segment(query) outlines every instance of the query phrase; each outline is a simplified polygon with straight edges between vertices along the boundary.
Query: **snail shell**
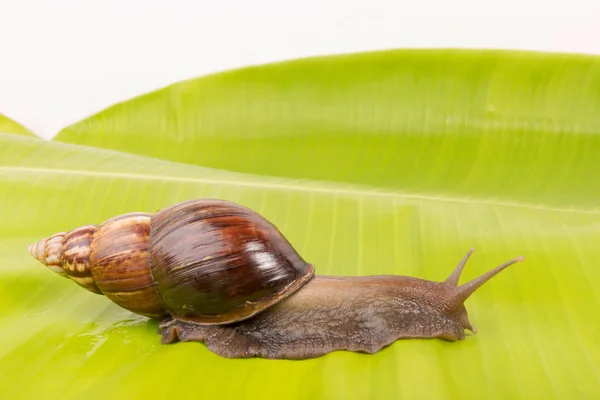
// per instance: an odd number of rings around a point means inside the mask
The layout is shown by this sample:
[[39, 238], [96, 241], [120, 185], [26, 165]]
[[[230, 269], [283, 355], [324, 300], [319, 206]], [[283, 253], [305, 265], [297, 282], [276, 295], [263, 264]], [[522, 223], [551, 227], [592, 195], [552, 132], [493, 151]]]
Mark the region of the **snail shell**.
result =
[[223, 200], [201, 199], [180, 203], [162, 210], [153, 215], [146, 213], [129, 213], [112, 218], [99, 225], [87, 225], [65, 233], [58, 233], [29, 247], [30, 254], [56, 272], [92, 292], [104, 295], [120, 306], [137, 314], [158, 318], [169, 315], [179, 320], [212, 325], [225, 324], [244, 320], [276, 304], [300, 289], [313, 277], [314, 267], [303, 259], [275, 226], [257, 213], [243, 206]]

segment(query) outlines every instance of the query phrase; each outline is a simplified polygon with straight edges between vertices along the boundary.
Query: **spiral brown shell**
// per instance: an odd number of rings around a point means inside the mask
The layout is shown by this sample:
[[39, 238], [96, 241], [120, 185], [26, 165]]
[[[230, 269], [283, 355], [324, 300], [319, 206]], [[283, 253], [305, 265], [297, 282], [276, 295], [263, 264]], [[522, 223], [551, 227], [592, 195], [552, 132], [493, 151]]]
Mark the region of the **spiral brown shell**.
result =
[[202, 324], [225, 324], [246, 319], [270, 307], [303, 287], [314, 276], [314, 267], [303, 259], [275, 226], [257, 213], [243, 206], [223, 200], [203, 199], [180, 203], [162, 210], [155, 214], [131, 213], [115, 217], [98, 226], [90, 225], [54, 235], [31, 246], [29, 250], [33, 256], [59, 274], [71, 279], [81, 286], [95, 293], [103, 294], [122, 307], [139, 314], [151, 317], [159, 317], [169, 314], [175, 318]]

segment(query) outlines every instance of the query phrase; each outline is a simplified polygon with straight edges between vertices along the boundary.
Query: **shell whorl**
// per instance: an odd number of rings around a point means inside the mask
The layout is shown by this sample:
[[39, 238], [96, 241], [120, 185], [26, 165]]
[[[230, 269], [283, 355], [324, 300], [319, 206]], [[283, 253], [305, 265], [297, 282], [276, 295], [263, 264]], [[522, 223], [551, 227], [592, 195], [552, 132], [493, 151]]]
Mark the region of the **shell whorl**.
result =
[[104, 295], [120, 306], [135, 313], [151, 317], [160, 317], [164, 315], [165, 311], [154, 286], [154, 279], [150, 271], [149, 248], [150, 224], [153, 214], [145, 213], [128, 213], [109, 219], [97, 228], [94, 234], [90, 257], [91, 271], [97, 285]]
[[86, 225], [67, 232], [60, 232], [40, 241], [37, 243], [29, 246], [29, 252], [32, 256], [58, 274], [72, 280], [80, 286], [90, 291], [99, 294], [103, 294], [97, 286], [91, 272], [90, 260], [91, 244], [92, 238], [97, 227], [96, 225]]
[[29, 246], [29, 254], [58, 274], [73, 281], [91, 292], [104, 295], [117, 304], [126, 309], [142, 315], [153, 317], [161, 317], [164, 311], [153, 286], [153, 282], [149, 267], [148, 252], [148, 242], [151, 214], [145, 213], [128, 213], [110, 219], [99, 225], [86, 225], [67, 232], [58, 233]]
[[43, 264], [49, 267], [49, 268], [60, 276], [67, 277], [66, 273], [63, 268], [62, 257], [62, 243], [65, 233], [66, 232], [61, 232], [55, 234], [48, 238], [45, 238], [29, 246], [28, 249], [29, 254]]

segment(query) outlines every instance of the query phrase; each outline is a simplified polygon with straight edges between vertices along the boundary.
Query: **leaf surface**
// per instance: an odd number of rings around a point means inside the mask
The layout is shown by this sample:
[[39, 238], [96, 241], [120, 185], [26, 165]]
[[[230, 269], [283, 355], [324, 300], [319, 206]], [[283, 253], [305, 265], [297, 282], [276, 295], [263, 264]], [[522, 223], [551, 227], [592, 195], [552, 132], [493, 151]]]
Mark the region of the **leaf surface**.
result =
[[[592, 149], [600, 145], [600, 57], [522, 52], [458, 50], [396, 50], [304, 59], [234, 70], [182, 82], [113, 106], [60, 132], [55, 140], [113, 149], [170, 160], [235, 171], [294, 178], [347, 182], [435, 195], [497, 197], [507, 201], [560, 202], [565, 208], [573, 203], [573, 193], [600, 192], [600, 182], [587, 178], [590, 171], [598, 173], [600, 166]], [[595, 199], [584, 196], [576, 202], [587, 201], [595, 208]]]
[[[599, 208], [600, 63], [594, 57], [495, 52], [403, 51], [311, 59], [234, 71], [187, 82], [120, 104], [67, 129], [53, 143], [12, 135], [0, 135], [0, 383], [0, 392], [11, 398], [161, 398], [165, 397], [314, 398], [480, 398], [501, 399], [594, 398], [600, 391], [600, 349], [596, 335], [600, 327]], [[28, 244], [54, 233], [133, 211], [153, 211], [197, 196], [225, 198], [253, 208], [275, 223], [303, 256], [322, 274], [398, 274], [443, 281], [469, 248], [476, 248], [461, 281], [467, 281], [520, 254], [526, 261], [504, 271], [467, 300], [470, 319], [479, 332], [455, 344], [438, 340], [403, 340], [374, 355], [339, 352], [306, 361], [228, 360], [213, 354], [201, 343], [160, 345], [156, 322], [138, 317], [52, 273], [27, 255]]]
[[30, 136], [35, 136], [31, 131], [22, 125], [2, 114], [0, 114], [0, 133], [9, 133], [25, 135]]

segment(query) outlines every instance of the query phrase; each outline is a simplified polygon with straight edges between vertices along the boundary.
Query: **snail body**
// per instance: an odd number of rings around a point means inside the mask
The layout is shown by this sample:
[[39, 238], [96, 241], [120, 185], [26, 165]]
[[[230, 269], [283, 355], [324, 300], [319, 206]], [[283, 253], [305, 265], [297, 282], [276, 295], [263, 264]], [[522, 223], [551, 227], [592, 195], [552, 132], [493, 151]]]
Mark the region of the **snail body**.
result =
[[123, 308], [144, 316], [161, 319], [159, 330], [164, 344], [180, 341], [202, 341], [214, 353], [231, 358], [252, 357], [298, 359], [317, 357], [338, 350], [375, 353], [400, 338], [438, 338], [452, 341], [465, 339], [465, 329], [475, 332], [469, 321], [464, 302], [473, 292], [499, 272], [523, 258], [516, 258], [463, 285], [457, 286], [460, 275], [473, 249], [464, 257], [449, 278], [440, 283], [411, 277], [391, 275], [352, 277], [315, 275], [314, 266], [303, 259], [275, 226], [257, 213], [243, 206], [223, 200], [201, 199], [179, 203], [153, 214], [131, 213], [115, 217], [99, 225], [87, 225], [65, 233], [58, 233], [29, 247], [30, 254], [58, 274], [68, 278], [91, 292], [104, 295]]

